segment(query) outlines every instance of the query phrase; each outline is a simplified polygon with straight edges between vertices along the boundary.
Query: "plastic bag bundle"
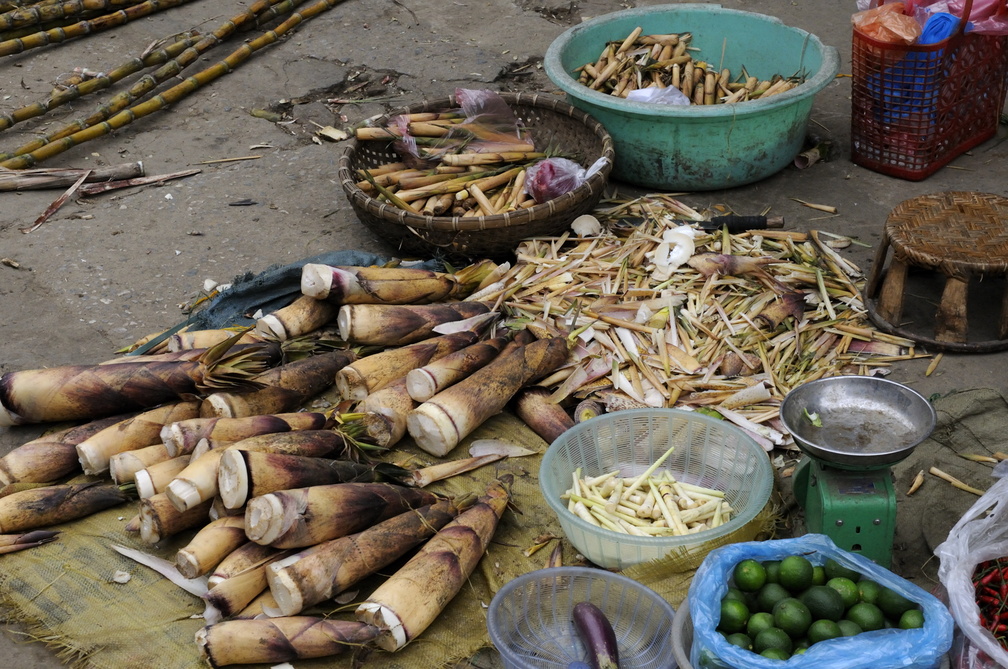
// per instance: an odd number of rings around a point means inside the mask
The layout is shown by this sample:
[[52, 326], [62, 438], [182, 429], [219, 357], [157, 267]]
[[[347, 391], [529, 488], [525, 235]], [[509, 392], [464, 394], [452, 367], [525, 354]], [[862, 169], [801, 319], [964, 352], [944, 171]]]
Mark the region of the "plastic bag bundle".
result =
[[882, 5], [855, 13], [852, 17], [852, 23], [855, 29], [867, 36], [881, 42], [897, 44], [914, 44], [921, 34], [922, 28], [919, 22], [913, 17], [905, 14], [905, 5], [901, 1]]
[[1008, 478], [1000, 478], [974, 504], [951, 529], [946, 540], [935, 548], [934, 554], [940, 559], [939, 578], [947, 593], [950, 609], [957, 625], [972, 647], [972, 652], [966, 649], [956, 666], [968, 669], [992, 669], [996, 667], [1008, 667], [1008, 653], [989, 632], [979, 624], [980, 612], [972, 579], [976, 566], [982, 562], [1008, 555]]
[[924, 628], [910, 630], [885, 629], [824, 641], [811, 645], [806, 652], [787, 661], [788, 669], [929, 669], [940, 666], [942, 658], [952, 645], [953, 620], [945, 606], [933, 595], [862, 556], [842, 550], [827, 535], [809, 534], [798, 538], [733, 544], [716, 549], [707, 556], [697, 571], [689, 589], [690, 614], [695, 630], [690, 662], [696, 669], [777, 669], [781, 663], [732, 645], [716, 630], [720, 617], [720, 603], [728, 589], [728, 583], [736, 563], [749, 558], [759, 561], [784, 559], [788, 555], [803, 554], [815, 565], [823, 565], [829, 558], [900, 594], [921, 606], [925, 620]]

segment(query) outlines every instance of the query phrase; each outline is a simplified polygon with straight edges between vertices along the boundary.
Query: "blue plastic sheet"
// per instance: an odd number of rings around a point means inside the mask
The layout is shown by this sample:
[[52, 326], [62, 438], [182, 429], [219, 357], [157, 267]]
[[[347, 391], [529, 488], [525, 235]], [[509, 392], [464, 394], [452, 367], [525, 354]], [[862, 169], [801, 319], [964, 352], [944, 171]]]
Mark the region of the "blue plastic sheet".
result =
[[[698, 669], [895, 669], [930, 669], [938, 667], [951, 646], [954, 625], [952, 617], [943, 603], [926, 591], [862, 556], [842, 550], [825, 535], [809, 534], [798, 538], [733, 544], [716, 549], [708, 554], [691, 581], [688, 598], [694, 631], [691, 664]], [[728, 643], [716, 629], [720, 616], [720, 601], [726, 593], [734, 566], [743, 559], [778, 560], [793, 554], [803, 554], [815, 565], [823, 565], [829, 557], [921, 605], [925, 619], [924, 628], [909, 630], [885, 629], [819, 642], [810, 646], [804, 654], [794, 656], [787, 661], [771, 660]]]

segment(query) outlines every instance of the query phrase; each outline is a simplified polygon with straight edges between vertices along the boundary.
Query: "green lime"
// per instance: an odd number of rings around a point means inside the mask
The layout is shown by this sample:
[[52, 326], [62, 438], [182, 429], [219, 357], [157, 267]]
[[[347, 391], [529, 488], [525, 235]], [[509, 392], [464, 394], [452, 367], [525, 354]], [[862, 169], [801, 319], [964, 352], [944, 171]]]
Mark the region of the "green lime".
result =
[[774, 621], [774, 617], [770, 612], [758, 611], [750, 615], [747, 625], [746, 632], [751, 638], [755, 638], [758, 633], [764, 629], [775, 626]]
[[733, 587], [729, 587], [724, 597], [726, 599], [732, 599], [743, 602], [748, 604], [748, 596], [737, 588]]
[[798, 638], [806, 633], [813, 620], [812, 615], [806, 605], [796, 598], [785, 598], [776, 604], [773, 610], [775, 625], [784, 631], [793, 638]]
[[825, 619], [814, 620], [808, 629], [807, 636], [810, 643], [813, 644], [818, 642], [843, 636], [843, 633], [837, 622]]
[[784, 630], [774, 627], [761, 631], [753, 640], [753, 650], [761, 654], [765, 651], [770, 649], [777, 650], [790, 654], [793, 646], [793, 642], [791, 638]]
[[807, 651], [807, 647], [804, 647], [800, 648], [796, 648], [793, 654], [794, 655], [802, 655], [806, 653]]
[[916, 608], [905, 611], [900, 617], [898, 625], [901, 629], [916, 629], [923, 628], [925, 621], [923, 611]]
[[824, 585], [826, 582], [825, 570], [823, 566], [813, 566], [813, 579], [812, 581], [813, 585]]
[[824, 569], [826, 574], [827, 580], [838, 577], [844, 577], [856, 582], [861, 578], [861, 574], [855, 570], [844, 566], [832, 558], [828, 558], [824, 564]]
[[753, 559], [745, 559], [738, 563], [733, 570], [733, 578], [736, 587], [744, 592], [754, 592], [759, 590], [766, 582], [766, 571], [760, 562]]
[[768, 583], [757, 593], [756, 600], [756, 608], [760, 611], [771, 612], [776, 604], [781, 600], [791, 596], [788, 590], [778, 583]]
[[845, 618], [838, 621], [837, 622], [843, 636], [848, 637], [857, 635], [863, 632], [862, 628], [856, 623]]
[[814, 620], [827, 619], [835, 622], [842, 618], [846, 609], [843, 599], [838, 591], [826, 585], [813, 585], [804, 591], [799, 597], [800, 601], [808, 607]]
[[845, 610], [859, 601], [860, 597], [858, 586], [855, 582], [846, 577], [834, 577], [827, 581], [826, 586], [836, 590], [840, 595], [844, 605]]
[[897, 592], [887, 587], [882, 587], [879, 592], [877, 597], [875, 603], [882, 611], [885, 616], [895, 621], [899, 620], [903, 613], [916, 607], [915, 603]]
[[808, 559], [801, 555], [790, 555], [781, 560], [779, 571], [779, 583], [793, 594], [798, 594], [812, 585], [814, 577], [814, 567]]
[[738, 632], [727, 635], [725, 638], [727, 642], [738, 647], [748, 650], [752, 650], [752, 642], [750, 638], [747, 634]]
[[778, 583], [780, 561], [776, 560], [770, 560], [762, 562], [767, 575], [766, 583]]
[[782, 650], [774, 648], [768, 648], [760, 653], [761, 656], [768, 659], [785, 661], [790, 658], [790, 654]]
[[861, 602], [876, 604], [877, 600], [882, 588], [879, 584], [874, 581], [867, 579], [863, 579], [857, 582], [859, 593], [859, 598]]
[[863, 601], [857, 603], [848, 610], [845, 615], [846, 619], [855, 622], [864, 632], [882, 629], [885, 625], [885, 617], [881, 610], [874, 604]]
[[720, 609], [720, 620], [718, 629], [729, 634], [745, 630], [750, 613], [747, 605], [743, 602], [732, 599], [722, 599]]

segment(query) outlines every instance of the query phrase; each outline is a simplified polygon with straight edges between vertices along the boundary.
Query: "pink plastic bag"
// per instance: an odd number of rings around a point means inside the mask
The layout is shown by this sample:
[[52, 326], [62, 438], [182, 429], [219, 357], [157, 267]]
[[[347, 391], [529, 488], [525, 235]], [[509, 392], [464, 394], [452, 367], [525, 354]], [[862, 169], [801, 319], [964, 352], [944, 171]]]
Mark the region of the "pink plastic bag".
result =
[[852, 16], [852, 24], [860, 33], [881, 42], [897, 44], [913, 44], [921, 34], [922, 27], [915, 18], [904, 13], [905, 7], [904, 2], [894, 2], [858, 12]]
[[529, 195], [539, 204], [553, 199], [573, 190], [582, 184], [586, 178], [586, 170], [576, 162], [565, 158], [547, 158], [528, 168], [525, 183], [525, 188]]

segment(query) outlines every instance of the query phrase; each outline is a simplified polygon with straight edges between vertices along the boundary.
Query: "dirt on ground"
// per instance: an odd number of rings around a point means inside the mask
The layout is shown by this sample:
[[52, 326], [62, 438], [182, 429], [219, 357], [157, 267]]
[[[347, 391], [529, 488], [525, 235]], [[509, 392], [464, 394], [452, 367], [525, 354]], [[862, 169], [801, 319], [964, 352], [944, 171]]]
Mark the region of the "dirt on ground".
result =
[[[462, 87], [561, 95], [541, 67], [547, 47], [567, 28], [603, 13], [661, 3], [594, 0], [330, 0], [329, 5], [299, 4], [302, 21], [274, 39], [265, 30], [282, 25], [278, 19], [260, 27], [240, 18], [250, 5], [232, 0], [191, 0], [98, 32], [63, 40], [54, 32], [48, 45], [30, 49], [27, 41], [0, 41], [0, 81], [0, 119], [64, 89], [75, 74], [91, 78], [135, 62], [168, 38], [187, 32], [209, 45], [186, 70], [165, 77], [173, 93], [157, 111], [118, 115], [101, 135], [37, 162], [39, 167], [95, 168], [141, 161], [147, 176], [197, 170], [184, 178], [87, 197], [73, 196], [36, 228], [26, 232], [63, 191], [55, 189], [0, 193], [0, 372], [104, 360], [143, 336], [175, 326], [212, 284], [327, 251], [355, 248], [394, 256], [398, 251], [357, 219], [337, 180], [338, 161], [349, 140], [332, 141], [369, 118], [418, 101], [443, 98]], [[841, 53], [841, 75], [815, 97], [809, 130], [833, 142], [838, 156], [803, 170], [790, 166], [763, 181], [739, 188], [678, 194], [698, 210], [720, 204], [738, 213], [783, 215], [790, 230], [818, 229], [852, 237], [856, 242], [842, 253], [866, 271], [871, 267], [884, 222], [891, 209], [909, 197], [941, 191], [981, 191], [1005, 196], [1003, 132], [923, 182], [905, 181], [860, 168], [850, 161], [850, 18], [855, 2], [825, 3], [814, 0], [724, 0], [722, 6], [767, 14], [812, 33]], [[935, 366], [933, 358], [893, 364], [890, 377], [930, 396], [980, 387], [1008, 393], [1007, 353], [948, 353]], [[129, 87], [143, 83], [138, 71], [111, 88], [72, 101], [0, 131], [0, 162], [37, 138], [89, 117]], [[63, 662], [40, 643], [27, 643], [14, 626], [0, 640], [9, 667], [56, 667]], [[1004, 308], [1003, 280], [970, 304], [970, 327], [989, 329]], [[2, 453], [39, 435], [41, 426], [0, 429]], [[608, 195], [626, 197], [642, 192], [631, 184], [612, 182]], [[907, 317], [926, 324], [934, 318], [932, 299]], [[227, 73], [206, 82], [192, 76], [211, 67]], [[801, 201], [836, 207], [833, 214], [805, 206]], [[929, 546], [921, 547], [916, 563], [927, 562]]]

